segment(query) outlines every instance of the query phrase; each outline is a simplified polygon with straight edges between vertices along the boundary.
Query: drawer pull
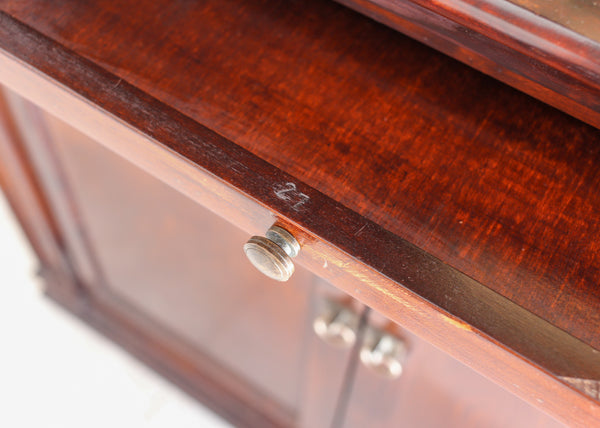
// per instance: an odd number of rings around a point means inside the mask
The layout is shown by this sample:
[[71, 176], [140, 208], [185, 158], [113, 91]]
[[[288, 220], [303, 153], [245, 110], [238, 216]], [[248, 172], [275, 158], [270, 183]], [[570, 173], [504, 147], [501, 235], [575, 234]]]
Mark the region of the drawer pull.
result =
[[313, 328], [316, 334], [325, 342], [331, 345], [341, 348], [351, 348], [356, 341], [360, 320], [359, 315], [350, 309], [334, 304], [330, 304], [324, 313], [318, 316], [313, 323]]
[[380, 375], [389, 379], [395, 379], [401, 376], [403, 369], [403, 365], [407, 355], [407, 350], [406, 343], [399, 338], [392, 335], [369, 327], [365, 333], [364, 341], [360, 353], [360, 359], [365, 366]]
[[252, 236], [244, 246], [245, 253], [250, 262], [261, 272], [270, 278], [280, 281], [286, 281], [290, 278], [294, 271], [294, 265], [291, 259], [298, 254], [300, 247], [296, 239], [289, 232], [282, 228], [274, 225], [266, 232], [265, 236]]

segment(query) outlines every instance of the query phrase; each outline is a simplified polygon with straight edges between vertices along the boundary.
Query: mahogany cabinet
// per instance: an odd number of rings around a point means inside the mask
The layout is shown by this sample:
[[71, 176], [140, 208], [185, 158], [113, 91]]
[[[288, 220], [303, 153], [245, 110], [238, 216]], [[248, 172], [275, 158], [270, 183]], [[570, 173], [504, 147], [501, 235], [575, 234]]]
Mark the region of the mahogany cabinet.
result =
[[[196, 384], [189, 372], [211, 377], [229, 394], [228, 403], [216, 403], [238, 425], [324, 426], [409, 426], [504, 427], [519, 425], [552, 427], [560, 424], [448, 356], [381, 317], [302, 268], [284, 285], [264, 276], [246, 260], [240, 246], [249, 238], [239, 229], [71, 127], [5, 89], [8, 111], [22, 139], [24, 155], [30, 158], [48, 202], [59, 223], [77, 225], [73, 235], [65, 235], [63, 244], [76, 262], [75, 278], [85, 298], [106, 306], [119, 319], [117, 329], [135, 328], [154, 342], [152, 346], [169, 347], [169, 357], [160, 361], [179, 382], [186, 382], [195, 394], [212, 394]], [[359, 350], [369, 329], [391, 329], [389, 334], [406, 342], [407, 358], [401, 377], [392, 380], [359, 362]], [[326, 314], [334, 304], [356, 315], [355, 340], [346, 346], [319, 339], [313, 330], [314, 320]], [[65, 292], [50, 281], [49, 294]], [[78, 269], [87, 263], [90, 272]], [[87, 273], [95, 279], [85, 280]]]
[[[136, 2], [103, 0], [72, 4], [32, 0], [0, 3], [0, 183], [38, 255], [49, 296], [238, 426], [359, 427], [417, 427], [600, 426], [600, 297], [597, 286], [600, 275], [600, 193], [600, 131], [331, 1], [286, 2], [281, 0], [172, 2], [154, 1], [140, 7]], [[292, 235], [301, 250], [292, 260], [279, 243], [282, 258], [296, 266], [289, 282], [279, 283], [258, 272], [244, 256], [243, 245], [253, 236], [263, 236], [274, 223]], [[345, 2], [367, 13], [375, 2]]]

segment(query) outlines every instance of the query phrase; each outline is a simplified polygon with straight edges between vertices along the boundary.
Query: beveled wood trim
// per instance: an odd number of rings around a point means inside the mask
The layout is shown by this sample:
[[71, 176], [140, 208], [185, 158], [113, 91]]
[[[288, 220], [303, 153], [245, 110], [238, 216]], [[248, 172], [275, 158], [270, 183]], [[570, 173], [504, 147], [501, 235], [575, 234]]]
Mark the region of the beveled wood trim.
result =
[[[600, 418], [600, 406], [596, 400], [568, 386], [556, 377], [569, 375], [580, 378], [598, 379], [600, 357], [597, 351], [483, 286], [363, 217], [269, 164], [252, 154], [88, 61], [0, 13], [0, 79], [16, 91], [221, 216], [251, 234], [262, 233], [277, 219], [294, 231], [303, 246], [298, 262], [366, 304], [538, 407], [573, 425], [588, 426]], [[291, 189], [285, 198], [281, 198], [281, 186]]]
[[22, 138], [6, 99], [6, 94], [4, 88], [0, 87], [0, 186], [41, 263], [40, 269], [44, 271], [49, 269], [66, 273], [71, 273], [71, 266], [63, 252], [64, 245], [55, 219], [40, 187], [38, 178], [32, 168], [22, 143]]
[[600, 42], [586, 37], [506, 0], [452, 0], [448, 1], [404, 0], [337, 0], [337, 1], [422, 42], [524, 92], [566, 112], [600, 129]]
[[70, 186], [64, 175], [51, 142], [40, 109], [10, 90], [4, 89], [4, 96], [5, 104], [13, 117], [14, 125], [18, 130], [20, 138], [18, 145], [19, 150], [23, 153], [24, 159], [39, 189], [40, 196], [44, 201], [48, 215], [52, 222], [54, 231], [61, 246], [61, 255], [67, 259], [72, 271], [72, 276], [79, 278], [79, 282], [87, 284], [93, 284], [100, 281], [102, 274], [100, 267], [95, 262], [92, 249], [84, 229], [81, 224], [80, 216], [70, 190]]

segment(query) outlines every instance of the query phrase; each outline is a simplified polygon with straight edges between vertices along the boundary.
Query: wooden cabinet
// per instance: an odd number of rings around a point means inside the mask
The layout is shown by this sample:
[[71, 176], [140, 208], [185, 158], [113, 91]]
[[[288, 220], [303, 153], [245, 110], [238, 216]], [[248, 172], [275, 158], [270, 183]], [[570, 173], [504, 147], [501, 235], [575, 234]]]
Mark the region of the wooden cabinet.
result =
[[290, 417], [298, 412], [298, 399], [303, 380], [302, 369], [308, 311], [314, 280], [312, 275], [300, 268], [287, 287], [280, 287], [267, 280], [246, 261], [240, 245], [247, 239], [246, 234], [207, 210], [52, 117], [44, 114], [43, 118], [73, 198], [102, 282], [91, 286], [104, 288], [102, 292], [131, 310], [138, 311], [190, 347], [192, 353], [199, 352], [216, 361], [233, 375], [248, 383], [248, 392], [278, 407]]
[[[180, 382], [194, 382], [188, 372], [210, 372], [239, 402], [237, 407], [228, 410], [237, 424], [255, 426], [270, 424], [286, 426], [392, 427], [400, 424], [413, 427], [465, 426], [508, 427], [518, 423], [548, 427], [559, 425], [542, 413], [386, 319], [300, 267], [285, 285], [267, 278], [251, 266], [241, 250], [247, 234], [58, 119], [13, 94], [6, 93], [18, 126], [30, 126], [22, 132], [25, 151], [40, 161], [44, 153], [46, 164], [38, 170], [49, 197], [50, 209], [58, 215], [62, 224], [76, 224], [77, 230], [63, 242], [84, 269], [75, 276], [95, 280], [79, 284], [87, 299], [100, 303], [154, 340], [153, 346], [174, 348], [165, 363]], [[360, 363], [359, 354], [369, 328], [385, 330], [406, 342], [409, 355], [400, 379], [387, 379]], [[313, 330], [313, 321], [334, 306], [348, 310], [356, 316], [355, 339], [342, 347], [319, 339]], [[241, 407], [257, 414], [248, 419]]]
[[[432, 5], [420, 0], [343, 2], [590, 123], [586, 124], [330, 0], [208, 0], [191, 2], [94, 0], [71, 7], [46, 0], [0, 1], [0, 182], [38, 255], [49, 296], [239, 426], [357, 427], [368, 426], [555, 426], [554, 418], [573, 427], [594, 427], [600, 419], [600, 250], [600, 169], [598, 114], [597, 42], [589, 35], [584, 39], [514, 8], [506, 0], [452, 1]], [[263, 235], [274, 223], [288, 231], [302, 248], [293, 261], [297, 270], [286, 285], [265, 278], [244, 259], [243, 244], [252, 236]], [[384, 379], [364, 364], [373, 331], [406, 348], [399, 379]], [[339, 347], [326, 333], [331, 308], [347, 310]]]
[[[100, 300], [150, 334], [155, 329], [179, 346], [173, 362], [182, 377], [186, 376], [181, 358], [200, 371], [217, 371], [219, 381], [232, 383], [240, 398], [257, 407], [267, 420], [259, 422], [242, 419], [239, 423], [260, 426], [264, 423], [296, 426], [304, 416], [301, 395], [308, 388], [305, 365], [311, 352], [310, 338], [316, 283], [316, 277], [300, 267], [285, 287], [267, 278], [251, 266], [241, 249], [248, 236], [237, 228], [64, 123], [13, 94], [9, 98], [22, 115], [18, 120], [22, 125], [36, 123], [37, 128], [26, 133], [28, 153], [46, 153], [54, 162], [43, 173], [44, 184], [61, 188], [61, 196], [49, 201], [53, 209], [65, 216], [61, 222], [78, 224], [72, 243], [67, 236], [65, 245], [79, 252], [75, 255], [80, 265], [88, 265], [94, 280], [83, 285], [87, 298]], [[320, 397], [319, 406], [334, 410], [342, 383], [341, 376], [337, 384], [330, 376], [336, 373], [345, 374], [343, 355], [337, 355], [328, 367], [328, 384], [321, 387], [327, 394]]]

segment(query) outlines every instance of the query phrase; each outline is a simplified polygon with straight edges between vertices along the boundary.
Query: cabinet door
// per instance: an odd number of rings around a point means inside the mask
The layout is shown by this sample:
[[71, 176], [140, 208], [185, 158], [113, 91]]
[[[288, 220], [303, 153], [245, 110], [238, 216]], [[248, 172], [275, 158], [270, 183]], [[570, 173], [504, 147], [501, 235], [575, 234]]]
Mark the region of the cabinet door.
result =
[[[69, 126], [12, 94], [9, 98], [22, 129], [27, 148], [43, 181], [53, 209], [62, 220], [65, 245], [71, 249], [78, 269], [79, 280], [85, 284], [90, 299], [108, 307], [120, 330], [134, 329], [152, 342], [152, 358], [169, 373], [175, 371], [177, 380], [238, 425], [251, 426], [314, 426], [315, 418], [327, 419], [327, 409], [335, 409], [346, 367], [349, 350], [320, 357], [329, 351], [314, 339], [311, 325], [322, 297], [315, 290], [315, 276], [298, 267], [290, 282], [282, 284], [269, 279], [257, 271], [245, 258], [242, 246], [250, 236]], [[197, 381], [205, 385], [221, 384], [223, 393], [209, 394], [194, 388]], [[307, 392], [317, 388], [325, 393], [314, 410]], [[231, 401], [232, 395], [237, 397], [233, 404], [223, 406], [221, 401]], [[306, 373], [327, 373], [329, 377], [321, 378]], [[54, 158], [56, 169], [48, 167], [49, 158]], [[137, 333], [129, 336], [129, 341], [139, 340]]]
[[362, 363], [357, 364], [342, 426], [346, 428], [356, 427], [385, 428], [399, 427], [422, 428], [457, 428], [546, 427], [559, 428], [561, 424], [480, 375], [436, 348], [388, 321], [372, 310], [368, 316], [360, 352], [372, 349], [366, 342], [370, 330], [400, 339], [406, 346], [406, 357], [403, 362], [401, 375], [396, 378], [388, 378]]
[[[312, 307], [313, 331], [309, 340], [309, 356], [305, 374], [307, 380], [303, 398], [306, 405], [302, 420], [302, 426], [314, 428], [327, 428], [339, 425], [339, 421], [345, 410], [346, 393], [350, 387], [356, 367], [356, 352], [360, 343], [360, 335], [365, 319], [366, 307], [339, 290], [322, 280], [317, 282]], [[332, 401], [332, 396], [337, 396], [336, 400]]]

